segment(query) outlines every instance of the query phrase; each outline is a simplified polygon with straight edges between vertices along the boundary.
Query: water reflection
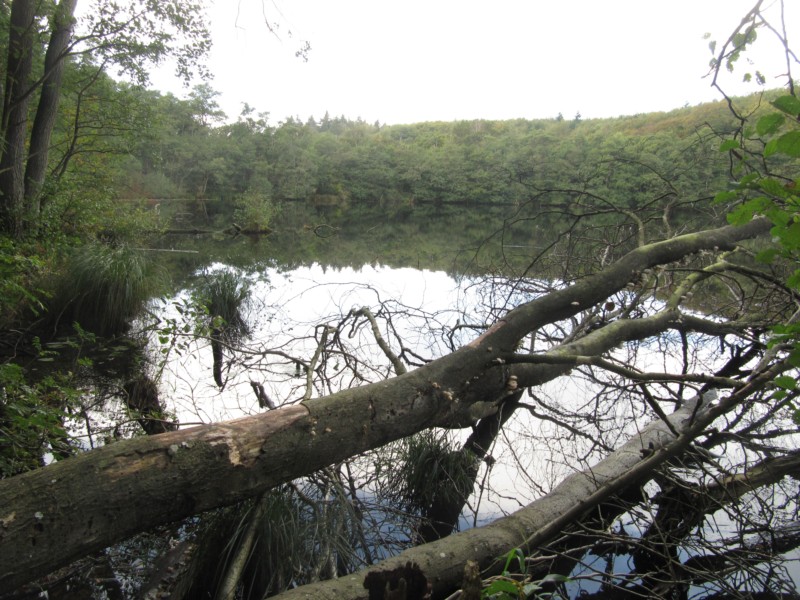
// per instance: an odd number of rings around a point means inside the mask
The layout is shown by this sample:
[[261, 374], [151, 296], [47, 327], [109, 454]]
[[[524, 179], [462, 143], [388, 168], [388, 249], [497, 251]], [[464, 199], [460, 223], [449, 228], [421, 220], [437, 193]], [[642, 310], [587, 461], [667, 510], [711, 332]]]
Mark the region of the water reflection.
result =
[[[300, 365], [307, 365], [317, 346], [320, 326], [339, 324], [351, 310], [367, 307], [374, 313], [402, 315], [392, 321], [396, 330], [383, 332], [395, 341], [402, 339], [404, 347], [423, 361], [437, 358], [475, 334], [464, 330], [452, 337], [443, 334], [459, 320], [464, 304], [475, 306], [468, 279], [457, 280], [443, 272], [367, 265], [360, 268], [331, 269], [316, 264], [287, 271], [269, 268], [252, 276], [252, 301], [249, 319], [253, 334], [236, 357], [227, 359], [223, 369], [224, 388], [220, 390], [211, 377], [211, 347], [205, 339], [193, 343], [190, 350], [169, 363], [163, 377], [165, 396], [173, 398], [173, 409], [181, 423], [209, 423], [251, 414], [260, 410], [250, 382], [256, 380], [279, 406], [303, 398], [300, 389], [305, 373], [299, 370]], [[367, 327], [353, 325], [347, 333], [348, 343], [358, 349], [366, 369], [361, 372], [367, 382], [388, 375], [386, 369], [375, 366], [386, 361]], [[184, 290], [163, 307], [163, 317], [179, 317], [174, 305], [183, 301], [189, 292]], [[316, 389], [316, 396], [336, 391], [329, 383], [326, 388]], [[228, 268], [218, 263], [212, 269]]]
[[[298, 402], [309, 392], [312, 398], [393, 375], [391, 366], [367, 323], [353, 314], [364, 306], [380, 317], [381, 333], [396, 353], [404, 352], [413, 365], [433, 360], [474, 339], [482, 325], [493, 322], [501, 312], [559, 283], [528, 281], [511, 289], [489, 279], [456, 278], [444, 272], [366, 265], [359, 268], [330, 269], [316, 264], [287, 271], [272, 267], [247, 275], [252, 281], [253, 300], [249, 320], [253, 333], [249, 341], [225, 359], [222, 390], [213, 380], [211, 347], [206, 340], [194, 341], [188, 350], [168, 363], [162, 379], [163, 398], [171, 398], [171, 406], [182, 425], [215, 422], [268, 410], [256, 392], [259, 388], [277, 406]], [[567, 475], [599, 460], [601, 453], [589, 438], [563, 436], [563, 422], [539, 418], [547, 405], [558, 407], [564, 413], [596, 420], [581, 424], [588, 431], [598, 428], [597, 438], [612, 430], [621, 440], [651, 418], [640, 402], [626, 396], [623, 386], [602, 389], [596, 380], [577, 374], [557, 379], [533, 391], [528, 403], [541, 413], [521, 411], [506, 426], [490, 452], [492, 462], [482, 466], [474, 496], [460, 523], [462, 528], [483, 524], [517, 509], [548, 492]], [[654, 341], [629, 344], [612, 352], [623, 364], [636, 364], [643, 371], [680, 372], [685, 340], [679, 335], [665, 335]], [[697, 338], [690, 342], [692, 368], [714, 373], [721, 359], [712, 340]], [[616, 524], [636, 539], [652, 520], [650, 510], [623, 515]], [[710, 539], [736, 532], [725, 511], [711, 516]], [[737, 464], [743, 457], [732, 453], [719, 459], [723, 464]], [[647, 310], [659, 311], [659, 301], [654, 299]], [[167, 304], [164, 311], [175, 316], [174, 305]], [[179, 303], [188, 294], [186, 290], [172, 300]], [[616, 557], [621, 570], [628, 556]], [[682, 559], [698, 550], [682, 550]], [[314, 355], [324, 354], [324, 361], [314, 362]], [[212, 269], [231, 268], [217, 263]], [[596, 405], [604, 404], [601, 418]], [[742, 502], [758, 501], [755, 496]]]

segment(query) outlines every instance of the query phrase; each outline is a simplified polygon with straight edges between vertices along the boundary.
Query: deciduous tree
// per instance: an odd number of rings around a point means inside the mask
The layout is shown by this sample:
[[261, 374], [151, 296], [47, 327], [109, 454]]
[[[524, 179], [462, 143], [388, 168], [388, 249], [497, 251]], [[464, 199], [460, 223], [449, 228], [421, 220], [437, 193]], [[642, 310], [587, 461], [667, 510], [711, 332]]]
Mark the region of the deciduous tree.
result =
[[48, 173], [52, 134], [56, 124], [64, 73], [76, 56], [89, 57], [98, 70], [114, 66], [140, 83], [147, 82], [147, 66], [174, 56], [180, 74], [187, 77], [211, 44], [203, 21], [202, 2], [135, 0], [121, 4], [97, 0], [81, 19], [76, 19], [77, 0], [44, 1], [12, 0], [8, 23], [8, 44], [5, 50], [5, 85], [3, 91], [3, 113], [0, 129], [3, 145], [0, 157], [0, 222], [5, 232], [17, 237], [38, 226], [41, 193]]

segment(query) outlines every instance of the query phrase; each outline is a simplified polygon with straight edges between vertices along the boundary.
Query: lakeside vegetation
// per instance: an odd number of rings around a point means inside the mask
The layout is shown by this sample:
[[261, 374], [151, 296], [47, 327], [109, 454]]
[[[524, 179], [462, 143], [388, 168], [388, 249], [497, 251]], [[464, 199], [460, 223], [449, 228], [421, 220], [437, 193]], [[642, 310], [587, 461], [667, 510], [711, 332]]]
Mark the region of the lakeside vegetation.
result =
[[[612, 236], [617, 255], [644, 237], [651, 239], [684, 229], [721, 222], [724, 211], [709, 200], [730, 181], [730, 156], [717, 151], [721, 140], [738, 126], [724, 101], [662, 113], [605, 119], [558, 118], [537, 120], [446, 122], [388, 126], [329, 116], [303, 123], [291, 118], [271, 126], [267, 115], [255, 115], [247, 108], [230, 124], [215, 104], [216, 93], [206, 84], [196, 87], [186, 100], [115, 82], [101, 72], [89, 95], [79, 87], [82, 65], [74, 65], [75, 81], [67, 77], [63, 113], [71, 114], [70, 102], [80, 103], [83, 119], [109, 123], [106, 136], [76, 136], [68, 151], [77, 161], [53, 152], [56, 164], [66, 166], [49, 181], [40, 221], [26, 238], [5, 238], [2, 264], [7, 298], [2, 315], [8, 327], [24, 307], [38, 311], [45, 301], [39, 282], [74, 246], [92, 242], [200, 250], [200, 256], [158, 256], [182, 270], [200, 267], [218, 251], [234, 263], [252, 260], [246, 242], [230, 237], [241, 232], [271, 233], [268, 239], [250, 241], [282, 265], [317, 261], [332, 266], [365, 262], [441, 269], [456, 273], [524, 269], [529, 257], [559, 242], [555, 232], [571, 227], [596, 229], [598, 237]], [[770, 94], [735, 100], [749, 112], [766, 103]], [[53, 134], [64, 140], [79, 133], [65, 117]], [[198, 241], [186, 234], [168, 232], [217, 232]], [[124, 115], [125, 127], [111, 125]]]
[[[83, 564], [45, 587], [85, 585], [91, 594], [123, 596], [121, 579], [135, 579], [134, 552], [109, 557], [103, 549], [141, 532], [149, 580], [136, 579], [137, 592], [181, 597], [260, 597], [306, 584], [330, 597], [370, 597], [389, 597], [413, 579], [415, 595], [449, 596], [462, 584], [461, 572], [474, 570], [472, 599], [572, 596], [580, 579], [591, 582], [591, 597], [678, 595], [702, 585], [708, 598], [756, 584], [776, 597], [791, 588], [781, 557], [800, 543], [796, 534], [800, 356], [798, 178], [800, 102], [790, 74], [786, 88], [662, 113], [613, 118], [435, 122], [388, 126], [339, 116], [277, 121], [246, 106], [234, 120], [221, 112], [210, 84], [195, 86], [185, 100], [146, 89], [147, 66], [172, 55], [187, 75], [208, 48], [207, 30], [194, 12], [202, 2], [133, 2], [130, 9], [104, 1], [73, 39], [75, 0], [38, 3], [13, 0], [0, 9], [0, 44], [6, 57], [0, 186], [0, 504], [0, 577], [0, 587], [24, 585], [87, 555]], [[286, 323], [287, 340], [254, 340], [246, 314], [259, 303], [247, 278], [267, 264], [287, 270], [314, 262], [327, 267], [373, 263], [473, 274], [480, 306], [457, 306], [455, 319], [383, 298], [297, 332]], [[199, 353], [207, 342], [213, 363], [208, 375], [221, 393], [237, 368], [258, 398], [253, 417], [191, 429], [176, 421], [159, 380], [168, 360]], [[492, 494], [493, 453], [502, 443], [514, 456], [515, 472], [530, 488], [512, 499], [522, 508], [497, 529], [454, 535], [472, 499]], [[720, 51], [714, 67], [733, 66], [762, 24], [759, 2]], [[518, 443], [548, 455], [548, 481], [531, 473], [514, 446]], [[548, 392], [546, 385], [564, 375], [586, 388], [586, 402]], [[343, 577], [401, 550], [395, 568]], [[741, 529], [732, 541], [713, 521], [719, 510]], [[430, 342], [420, 350], [402, 338], [407, 325]], [[152, 311], [149, 300], [179, 290], [164, 312]], [[269, 515], [284, 516], [295, 528], [272, 528]], [[132, 76], [128, 84], [110, 77], [110, 64]], [[588, 566], [592, 557], [609, 556], [606, 568]], [[611, 573], [623, 561], [630, 573]], [[522, 573], [508, 572], [515, 557]]]

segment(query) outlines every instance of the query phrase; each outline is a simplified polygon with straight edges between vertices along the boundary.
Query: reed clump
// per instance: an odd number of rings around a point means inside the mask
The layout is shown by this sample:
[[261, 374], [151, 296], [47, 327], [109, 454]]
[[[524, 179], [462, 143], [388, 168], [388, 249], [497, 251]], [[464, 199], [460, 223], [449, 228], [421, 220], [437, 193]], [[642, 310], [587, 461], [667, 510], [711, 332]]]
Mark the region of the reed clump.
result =
[[90, 244], [78, 249], [68, 257], [53, 284], [53, 293], [48, 312], [48, 323], [58, 330], [76, 323], [83, 329], [100, 336], [116, 336], [127, 332], [133, 319], [139, 315], [149, 300], [161, 290], [164, 280], [161, 270], [141, 251], [122, 245]]

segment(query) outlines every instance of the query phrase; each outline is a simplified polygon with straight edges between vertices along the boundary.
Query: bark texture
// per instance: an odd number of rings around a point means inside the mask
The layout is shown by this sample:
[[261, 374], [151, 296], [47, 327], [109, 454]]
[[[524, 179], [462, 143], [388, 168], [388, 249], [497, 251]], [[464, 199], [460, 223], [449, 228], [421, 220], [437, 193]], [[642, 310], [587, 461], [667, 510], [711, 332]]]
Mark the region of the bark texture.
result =
[[368, 600], [369, 596], [363, 584], [369, 572], [393, 570], [409, 563], [417, 564], [432, 586], [433, 598], [442, 597], [458, 587], [462, 581], [465, 564], [469, 561], [477, 562], [484, 577], [499, 573], [503, 566], [503, 556], [511, 548], [521, 548], [526, 555], [572, 523], [577, 522], [600, 503], [626, 487], [642, 483], [655, 468], [670, 456], [672, 452], [654, 453], [643, 459], [643, 450], [659, 450], [678, 440], [673, 430], [682, 433], [703, 408], [694, 403], [688, 404], [669, 417], [672, 427], [661, 421], [653, 422], [607, 458], [588, 470], [574, 473], [557, 486], [552, 492], [511, 515], [480, 528], [472, 529], [409, 550], [360, 572], [334, 580], [303, 586], [276, 596], [284, 600], [304, 598], [319, 600]]
[[8, 233], [15, 236], [22, 234], [23, 224], [24, 173], [28, 110], [30, 99], [30, 80], [33, 63], [33, 42], [35, 31], [34, 21], [37, 2], [33, 0], [14, 0], [11, 5], [7, 66], [2, 121], [3, 146], [0, 161], [0, 214], [3, 226]]
[[53, 28], [45, 56], [43, 82], [36, 113], [32, 126], [27, 165], [25, 173], [25, 199], [30, 220], [35, 223], [39, 216], [41, 203], [41, 193], [46, 175], [51, 138], [58, 111], [66, 56], [71, 44], [74, 20], [73, 16], [78, 0], [60, 0], [53, 17]]

